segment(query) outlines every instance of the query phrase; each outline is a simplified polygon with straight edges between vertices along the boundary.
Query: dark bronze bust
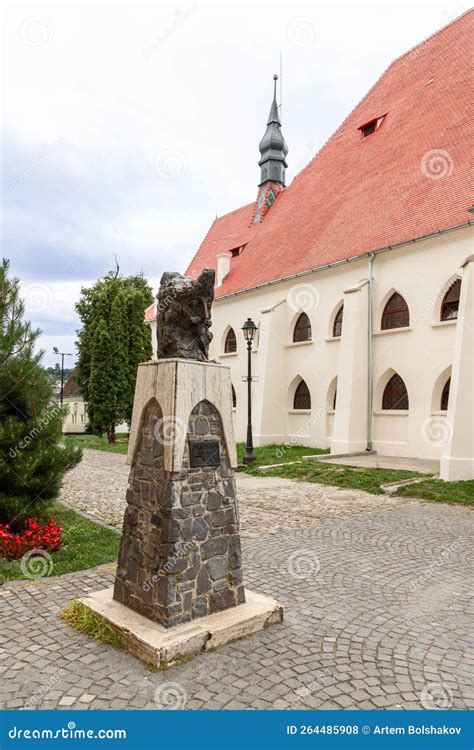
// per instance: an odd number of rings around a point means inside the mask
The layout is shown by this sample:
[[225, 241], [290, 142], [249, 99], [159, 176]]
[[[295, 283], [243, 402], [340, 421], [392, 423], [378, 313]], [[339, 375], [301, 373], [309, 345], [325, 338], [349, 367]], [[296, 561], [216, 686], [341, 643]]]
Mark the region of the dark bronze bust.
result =
[[209, 344], [212, 339], [211, 326], [211, 308], [214, 297], [214, 285], [215, 273], [213, 269], [204, 269], [197, 278], [189, 278], [173, 272], [166, 272], [162, 275], [157, 300], [157, 359], [172, 358], [181, 358], [202, 361], [208, 361]]

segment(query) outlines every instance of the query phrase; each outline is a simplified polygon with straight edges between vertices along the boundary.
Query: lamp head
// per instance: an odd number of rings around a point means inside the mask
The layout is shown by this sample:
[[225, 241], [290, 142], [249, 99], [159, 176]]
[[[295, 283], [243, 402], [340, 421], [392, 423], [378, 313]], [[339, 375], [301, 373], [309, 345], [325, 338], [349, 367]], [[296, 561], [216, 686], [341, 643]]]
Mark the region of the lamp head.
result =
[[257, 327], [251, 318], [248, 318], [242, 327], [242, 332], [243, 330], [244, 337], [247, 342], [252, 342], [256, 336]]

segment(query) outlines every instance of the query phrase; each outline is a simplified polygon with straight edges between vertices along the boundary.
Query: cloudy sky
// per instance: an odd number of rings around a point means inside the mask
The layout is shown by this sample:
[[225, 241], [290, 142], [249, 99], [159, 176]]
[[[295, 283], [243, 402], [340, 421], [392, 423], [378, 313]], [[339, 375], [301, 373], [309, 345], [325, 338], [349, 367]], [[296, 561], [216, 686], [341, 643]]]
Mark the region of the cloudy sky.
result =
[[115, 254], [124, 275], [143, 271], [155, 289], [163, 270], [184, 270], [214, 218], [256, 198], [258, 177], [258, 143], [264, 131], [272, 93], [272, 73], [278, 72], [282, 53], [282, 128], [289, 147], [288, 183], [312, 157], [392, 60], [466, 10], [467, 4], [456, 2], [414, 3], [203, 3], [192, 0], [178, 4], [94, 2], [10, 4], [4, 9], [2, 132], [2, 255], [11, 259], [11, 271], [20, 278], [29, 318], [44, 331], [41, 340], [47, 366], [55, 363], [54, 344], [73, 354], [77, 321], [74, 308], [80, 289], [113, 268]]

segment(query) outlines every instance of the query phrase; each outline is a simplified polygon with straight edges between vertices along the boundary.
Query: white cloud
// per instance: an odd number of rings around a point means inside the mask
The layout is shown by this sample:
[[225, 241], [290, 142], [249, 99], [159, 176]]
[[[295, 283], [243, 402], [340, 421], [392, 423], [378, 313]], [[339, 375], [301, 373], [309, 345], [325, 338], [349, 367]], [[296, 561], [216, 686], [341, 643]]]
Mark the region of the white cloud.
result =
[[[5, 12], [6, 30], [5, 62], [7, 72], [2, 121], [5, 133], [3, 151], [7, 170], [6, 185], [27, 174], [15, 191], [5, 191], [4, 251], [24, 283], [53, 283], [55, 297], [73, 309], [80, 278], [93, 281], [112, 267], [115, 252], [125, 273], [140, 271], [157, 279], [164, 269], [183, 270], [197, 248], [216, 213], [220, 215], [254, 199], [258, 180], [258, 142], [263, 134], [271, 98], [273, 73], [279, 70], [279, 53], [283, 52], [283, 128], [289, 148], [289, 176], [290, 180], [311, 158], [392, 60], [467, 8], [458, 3], [305, 3], [204, 3], [182, 2], [178, 4], [93, 2], [38, 3], [9, 5]], [[54, 306], [42, 320], [46, 341], [51, 329], [73, 338], [75, 319]], [[163, 152], [173, 152], [178, 162], [168, 162], [164, 174], [155, 168]], [[37, 159], [44, 147], [61, 139], [46, 159]]]

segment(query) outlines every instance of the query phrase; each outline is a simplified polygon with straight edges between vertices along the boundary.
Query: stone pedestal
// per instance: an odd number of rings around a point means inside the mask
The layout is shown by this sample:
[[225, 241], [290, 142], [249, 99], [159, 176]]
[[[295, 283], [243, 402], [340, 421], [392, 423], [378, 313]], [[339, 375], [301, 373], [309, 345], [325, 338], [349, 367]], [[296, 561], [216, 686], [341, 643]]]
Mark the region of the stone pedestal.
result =
[[[129, 456], [131, 467], [118, 565], [113, 593], [92, 595], [84, 603], [107, 618], [115, 628], [128, 630], [127, 643], [135, 643], [140, 636], [130, 637], [130, 624], [154, 633], [151, 642], [157, 644], [150, 662], [154, 664], [163, 646], [163, 631], [169, 632], [173, 648], [181, 643], [186, 654], [189, 649], [186, 638], [191, 622], [211, 619], [210, 624], [201, 627], [199, 632], [208, 632], [214, 615], [229, 610], [236, 613], [219, 622], [219, 637], [225, 641], [245, 634], [249, 616], [252, 623], [249, 632], [282, 619], [282, 608], [268, 597], [258, 597], [258, 619], [254, 617], [254, 609], [245, 606], [246, 594], [243, 585], [238, 511], [233, 470], [236, 460], [231, 421], [232, 399], [229, 369], [218, 364], [176, 359], [168, 359], [139, 365], [130, 437]], [[227, 621], [230, 628], [227, 639], [224, 633]], [[143, 619], [132, 618], [130, 609]], [[255, 595], [248, 593], [255, 605]]]

